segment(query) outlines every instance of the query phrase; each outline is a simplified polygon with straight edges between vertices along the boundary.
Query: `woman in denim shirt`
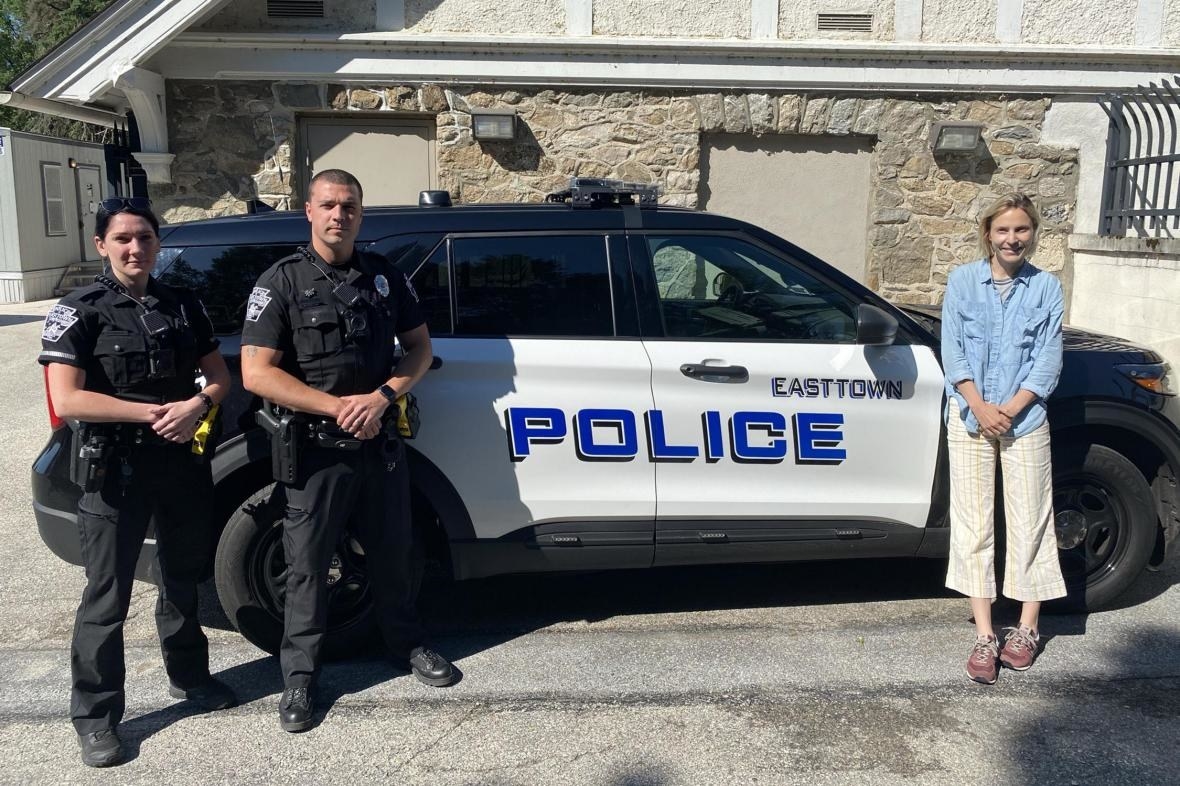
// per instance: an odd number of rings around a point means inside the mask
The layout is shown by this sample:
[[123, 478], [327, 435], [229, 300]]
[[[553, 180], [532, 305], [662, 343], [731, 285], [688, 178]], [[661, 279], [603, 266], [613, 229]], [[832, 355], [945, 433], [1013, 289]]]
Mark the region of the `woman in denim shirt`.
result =
[[[966, 665], [969, 678], [987, 685], [996, 682], [999, 661], [1013, 670], [1030, 668], [1039, 647], [1038, 622], [1041, 602], [1066, 595], [1066, 590], [1058, 560], [1053, 521], [1049, 428], [1045, 402], [1058, 383], [1062, 362], [1063, 293], [1059, 280], [1028, 262], [1035, 249], [1041, 218], [1029, 198], [1015, 193], [994, 204], [981, 219], [978, 236], [986, 257], [958, 268], [949, 276], [942, 314], [942, 351], [948, 399], [947, 425], [951, 480], [951, 541], [946, 586], [968, 596], [978, 635]], [[1009, 629], [1001, 650], [992, 626], [991, 604], [997, 594], [994, 573], [994, 482], [997, 457], [1002, 465], [1007, 541], [1003, 595], [1023, 603], [1018, 627]]]

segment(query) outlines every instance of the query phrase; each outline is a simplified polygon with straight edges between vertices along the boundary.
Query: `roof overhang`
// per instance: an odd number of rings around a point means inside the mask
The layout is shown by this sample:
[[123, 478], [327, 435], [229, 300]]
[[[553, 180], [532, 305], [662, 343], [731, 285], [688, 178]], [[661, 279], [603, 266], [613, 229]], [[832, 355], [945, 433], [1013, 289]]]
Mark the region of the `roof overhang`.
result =
[[227, 0], [116, 0], [59, 46], [13, 80], [10, 86], [11, 91], [32, 98], [82, 105], [101, 104], [106, 94], [113, 89], [121, 73], [144, 63], [192, 24], [226, 4]]
[[911, 43], [732, 41], [626, 38], [421, 36], [410, 34], [237, 34], [201, 32], [179, 34], [151, 60], [150, 67], [170, 79], [370, 82], [423, 82], [555, 86], [565, 85], [691, 89], [900, 91], [911, 92], [1097, 95], [1172, 76], [1180, 67], [1180, 50], [1049, 46], [932, 45]]

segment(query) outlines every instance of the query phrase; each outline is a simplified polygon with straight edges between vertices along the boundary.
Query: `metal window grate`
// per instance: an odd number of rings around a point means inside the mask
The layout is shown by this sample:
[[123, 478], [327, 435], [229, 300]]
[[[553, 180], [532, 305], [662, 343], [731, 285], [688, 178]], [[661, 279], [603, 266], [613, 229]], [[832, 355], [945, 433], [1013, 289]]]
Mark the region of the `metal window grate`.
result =
[[1177, 87], [1163, 79], [1159, 88], [1153, 82], [1132, 92], [1103, 96], [1098, 100], [1109, 119], [1109, 128], [1099, 233], [1106, 236], [1124, 236], [1130, 234], [1139, 236], [1174, 237], [1180, 233], [1180, 186], [1180, 162], [1177, 108], [1180, 104], [1179, 83], [1174, 76]]
[[873, 14], [836, 13], [819, 13], [818, 18], [818, 31], [839, 31], [872, 32]]
[[266, 6], [267, 10], [267, 16], [273, 18], [324, 18], [324, 0], [267, 0]]

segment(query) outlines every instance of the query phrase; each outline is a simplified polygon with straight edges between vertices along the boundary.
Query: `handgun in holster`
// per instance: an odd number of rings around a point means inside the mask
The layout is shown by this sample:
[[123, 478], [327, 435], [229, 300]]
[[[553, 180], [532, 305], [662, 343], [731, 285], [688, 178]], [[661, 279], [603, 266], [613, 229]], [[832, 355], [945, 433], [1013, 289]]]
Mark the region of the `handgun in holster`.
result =
[[271, 436], [272, 477], [278, 482], [294, 483], [298, 473], [302, 434], [300, 430], [302, 423], [293, 412], [278, 413], [269, 402], [264, 402], [262, 408], [255, 413], [256, 422]]
[[86, 493], [98, 492], [103, 488], [109, 458], [113, 450], [113, 443], [107, 430], [92, 427], [84, 423], [79, 423], [74, 431], [73, 443], [74, 447], [71, 468], [72, 481]]

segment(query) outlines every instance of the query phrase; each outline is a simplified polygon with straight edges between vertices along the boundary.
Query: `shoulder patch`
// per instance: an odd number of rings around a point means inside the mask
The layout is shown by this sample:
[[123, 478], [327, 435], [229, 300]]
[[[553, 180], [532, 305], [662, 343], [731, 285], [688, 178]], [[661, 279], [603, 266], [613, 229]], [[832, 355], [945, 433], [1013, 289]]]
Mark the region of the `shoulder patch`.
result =
[[59, 303], [51, 308], [46, 316], [43, 328], [42, 339], [51, 342], [56, 342], [80, 319], [77, 315], [77, 309]]
[[252, 291], [247, 304], [247, 310], [245, 319], [248, 321], [257, 322], [272, 299], [269, 289], [255, 286]]

